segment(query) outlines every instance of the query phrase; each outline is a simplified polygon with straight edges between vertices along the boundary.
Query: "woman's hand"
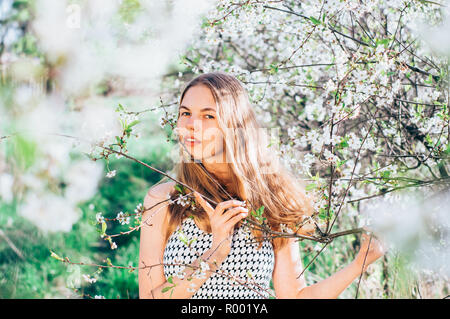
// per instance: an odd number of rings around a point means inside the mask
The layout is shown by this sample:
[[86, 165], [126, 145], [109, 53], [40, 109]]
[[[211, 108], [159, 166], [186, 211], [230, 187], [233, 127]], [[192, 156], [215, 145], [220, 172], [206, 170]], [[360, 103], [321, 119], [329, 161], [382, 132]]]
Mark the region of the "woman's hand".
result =
[[361, 247], [355, 259], [356, 264], [360, 267], [364, 267], [363, 271], [366, 271], [368, 266], [379, 258], [384, 255], [385, 249], [380, 241], [372, 235], [370, 236], [364, 233], [362, 235], [362, 240]]
[[203, 208], [208, 215], [211, 227], [213, 239], [211, 248], [213, 249], [217, 248], [224, 256], [228, 255], [231, 249], [231, 238], [233, 233], [234, 225], [247, 216], [248, 212], [247, 208], [240, 206], [244, 204], [237, 200], [230, 200], [219, 203], [215, 209], [207, 202], [203, 199], [199, 193], [195, 192], [193, 193], [197, 201]]

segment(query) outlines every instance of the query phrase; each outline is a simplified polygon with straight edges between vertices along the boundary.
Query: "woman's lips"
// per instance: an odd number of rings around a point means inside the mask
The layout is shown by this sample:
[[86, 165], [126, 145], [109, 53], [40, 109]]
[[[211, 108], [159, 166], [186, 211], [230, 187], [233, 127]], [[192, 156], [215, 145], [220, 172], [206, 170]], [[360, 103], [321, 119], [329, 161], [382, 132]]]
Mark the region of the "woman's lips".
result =
[[189, 138], [185, 138], [184, 141], [186, 145], [194, 146], [194, 145], [202, 143], [200, 141], [194, 138], [188, 137]]

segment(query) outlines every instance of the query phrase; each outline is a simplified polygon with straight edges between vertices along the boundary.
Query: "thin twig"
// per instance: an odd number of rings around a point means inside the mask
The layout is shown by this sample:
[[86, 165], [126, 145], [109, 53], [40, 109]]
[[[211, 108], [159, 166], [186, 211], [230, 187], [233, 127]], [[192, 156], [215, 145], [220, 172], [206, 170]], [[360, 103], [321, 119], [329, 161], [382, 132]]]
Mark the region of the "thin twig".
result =
[[362, 276], [363, 275], [366, 261], [366, 258], [368, 254], [370, 247], [371, 241], [373, 236], [371, 233], [369, 240], [368, 246], [366, 251], [363, 263], [360, 276], [359, 275], [359, 279], [356, 291], [355, 299], [359, 298], [358, 297], [358, 294], [361, 280]]

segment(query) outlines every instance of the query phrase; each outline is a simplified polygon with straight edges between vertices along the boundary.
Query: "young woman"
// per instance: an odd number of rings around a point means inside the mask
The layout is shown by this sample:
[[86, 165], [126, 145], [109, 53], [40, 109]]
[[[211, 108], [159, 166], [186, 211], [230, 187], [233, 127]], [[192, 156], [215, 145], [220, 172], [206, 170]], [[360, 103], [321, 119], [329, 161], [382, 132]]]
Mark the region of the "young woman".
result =
[[[305, 195], [303, 188], [279, 162], [274, 152], [267, 147], [266, 134], [258, 124], [246, 91], [236, 78], [222, 72], [213, 72], [200, 75], [187, 84], [181, 96], [176, 130], [182, 159], [177, 165], [176, 179], [194, 190], [182, 189], [173, 182], [160, 183], [149, 190], [144, 200], [144, 206], [147, 210], [142, 217], [139, 266], [139, 282], [140, 298], [270, 298], [335, 298], [374, 261], [383, 255], [383, 248], [377, 240], [364, 235], [360, 250], [354, 261], [332, 276], [311, 286], [306, 286], [303, 274], [297, 238], [270, 237], [255, 224], [261, 224], [271, 230], [279, 232], [289, 230], [301, 235], [308, 235], [311, 231], [307, 222], [313, 212], [312, 203]], [[259, 217], [249, 211], [263, 212]], [[269, 285], [273, 279], [274, 296]]]

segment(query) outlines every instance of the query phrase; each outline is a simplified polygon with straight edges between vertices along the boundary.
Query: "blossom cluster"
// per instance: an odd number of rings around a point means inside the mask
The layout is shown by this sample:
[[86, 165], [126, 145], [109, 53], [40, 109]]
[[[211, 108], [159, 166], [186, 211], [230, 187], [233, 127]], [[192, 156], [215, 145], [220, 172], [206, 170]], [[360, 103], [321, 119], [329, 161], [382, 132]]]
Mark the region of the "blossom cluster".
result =
[[[316, 214], [313, 219], [304, 221], [304, 227], [313, 230], [317, 225], [322, 226], [345, 214], [360, 219], [359, 226], [367, 222], [359, 214], [360, 201], [411, 185], [403, 177], [413, 177], [417, 184], [445, 177], [450, 167], [442, 160], [448, 147], [448, 93], [445, 89], [446, 59], [432, 53], [420, 38], [419, 21], [438, 25], [442, 8], [439, 4], [428, 2], [407, 3], [398, 0], [375, 1], [337, 1], [327, 0], [319, 7], [315, 1], [304, 1], [290, 4], [261, 1], [245, 5], [229, 1], [221, 1], [207, 14], [208, 21], [221, 22], [213, 25], [205, 23], [203, 33], [191, 43], [195, 57], [182, 60], [197, 75], [218, 70], [227, 72], [237, 77], [248, 92], [259, 122], [281, 128], [280, 153], [283, 162], [295, 173], [307, 179], [308, 191], [316, 199], [313, 204]], [[175, 80], [167, 78], [175, 98], [183, 82], [178, 74]], [[179, 196], [179, 204], [187, 205], [189, 201], [183, 201]]]

